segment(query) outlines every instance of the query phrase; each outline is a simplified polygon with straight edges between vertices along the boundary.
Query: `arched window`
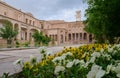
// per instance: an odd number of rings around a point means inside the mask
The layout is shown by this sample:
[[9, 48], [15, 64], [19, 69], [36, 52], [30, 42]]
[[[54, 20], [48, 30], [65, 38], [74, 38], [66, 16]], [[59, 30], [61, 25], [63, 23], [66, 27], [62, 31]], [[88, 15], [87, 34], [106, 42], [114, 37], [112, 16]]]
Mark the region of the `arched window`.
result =
[[82, 33], [80, 33], [80, 39], [82, 39]]
[[90, 33], [89, 38], [89, 42], [92, 42], [92, 35]]
[[44, 29], [44, 27], [42, 23], [41, 25], [41, 29]]
[[84, 34], [84, 40], [88, 39], [87, 38], [87, 34], [85, 32]]
[[71, 40], [71, 34], [69, 34], [68, 38], [69, 36], [69, 40]]

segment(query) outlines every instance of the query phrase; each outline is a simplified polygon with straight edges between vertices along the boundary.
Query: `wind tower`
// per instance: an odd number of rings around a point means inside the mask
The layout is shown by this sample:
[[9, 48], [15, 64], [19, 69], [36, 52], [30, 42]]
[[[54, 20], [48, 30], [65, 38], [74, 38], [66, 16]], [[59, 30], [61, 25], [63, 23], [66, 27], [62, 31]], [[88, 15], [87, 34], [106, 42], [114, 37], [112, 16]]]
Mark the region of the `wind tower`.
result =
[[80, 11], [76, 11], [76, 16], [75, 14], [76, 20], [77, 21], [81, 21], [81, 11], [79, 10]]

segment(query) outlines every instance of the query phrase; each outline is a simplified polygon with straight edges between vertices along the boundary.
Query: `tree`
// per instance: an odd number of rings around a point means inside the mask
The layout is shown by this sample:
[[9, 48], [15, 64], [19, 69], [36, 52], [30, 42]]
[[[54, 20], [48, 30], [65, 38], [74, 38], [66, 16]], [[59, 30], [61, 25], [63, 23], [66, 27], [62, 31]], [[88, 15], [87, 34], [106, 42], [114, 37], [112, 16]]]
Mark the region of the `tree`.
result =
[[35, 33], [31, 36], [34, 38], [35, 44], [36, 45], [40, 44], [42, 41], [42, 36], [43, 36], [41, 32], [35, 31]]
[[86, 10], [86, 14], [85, 14], [87, 18], [84, 23], [85, 23], [85, 30], [90, 33], [94, 34], [96, 41], [97, 39], [100, 43], [104, 43], [107, 39], [110, 43], [114, 43], [114, 38], [120, 36], [119, 33], [120, 35], [120, 30], [119, 32], [120, 26], [120, 20], [119, 22], [120, 18], [120, 0], [86, 0], [88, 4], [88, 9]]
[[17, 30], [13, 30], [13, 27], [11, 22], [7, 20], [4, 20], [3, 25], [2, 29], [1, 27], [0, 30], [0, 37], [2, 37], [2, 38], [7, 40], [7, 43], [8, 47], [11, 47], [12, 39], [17, 36], [18, 32]]
[[51, 40], [51, 38], [47, 36], [43, 36], [43, 41], [42, 39], [43, 44], [48, 45], [48, 44]]
[[34, 38], [36, 45], [43, 44], [48, 44], [49, 43], [51, 39], [48, 37], [43, 35], [43, 33], [41, 32], [36, 31], [32, 36]]

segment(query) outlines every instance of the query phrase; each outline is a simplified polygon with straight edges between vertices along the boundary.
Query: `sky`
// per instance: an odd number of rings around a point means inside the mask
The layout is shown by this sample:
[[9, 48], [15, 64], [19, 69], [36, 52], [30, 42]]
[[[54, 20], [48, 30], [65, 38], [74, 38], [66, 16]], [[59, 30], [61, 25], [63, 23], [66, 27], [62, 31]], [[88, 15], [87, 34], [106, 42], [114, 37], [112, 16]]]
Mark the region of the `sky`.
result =
[[3, 0], [3, 1], [17, 9], [21, 9], [24, 12], [28, 12], [32, 13], [35, 18], [42, 20], [59, 20], [72, 21], [76, 21], [75, 15], [76, 13], [76, 11], [81, 10], [81, 20], [85, 20], [85, 15], [84, 17], [85, 11], [86, 8], [87, 10], [87, 4], [82, 2], [84, 1], [82, 0]]

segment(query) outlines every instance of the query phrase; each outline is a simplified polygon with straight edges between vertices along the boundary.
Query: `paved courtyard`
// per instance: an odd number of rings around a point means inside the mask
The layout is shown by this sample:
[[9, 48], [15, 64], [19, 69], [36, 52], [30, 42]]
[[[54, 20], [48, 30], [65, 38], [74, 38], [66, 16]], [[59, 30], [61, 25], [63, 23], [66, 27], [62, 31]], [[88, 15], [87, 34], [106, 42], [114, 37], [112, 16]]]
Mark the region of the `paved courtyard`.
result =
[[[18, 59], [20, 58], [24, 60], [25, 61], [29, 61], [30, 54], [31, 55], [35, 56], [39, 59], [37, 60], [40, 60], [40, 53], [38, 48], [36, 49], [31, 49], [17, 50], [4, 51], [0, 51], [0, 77], [4, 72], [8, 73], [9, 72], [11, 74], [15, 73], [20, 71], [20, 66], [18, 65], [14, 65], [13, 62]], [[65, 46], [57, 46], [53, 47], [47, 47], [47, 51], [49, 51], [53, 53], [61, 51], [64, 47]], [[74, 47], [77, 47], [81, 45], [79, 45], [70, 45]], [[70, 46], [66, 46], [66, 47], [70, 47]]]

